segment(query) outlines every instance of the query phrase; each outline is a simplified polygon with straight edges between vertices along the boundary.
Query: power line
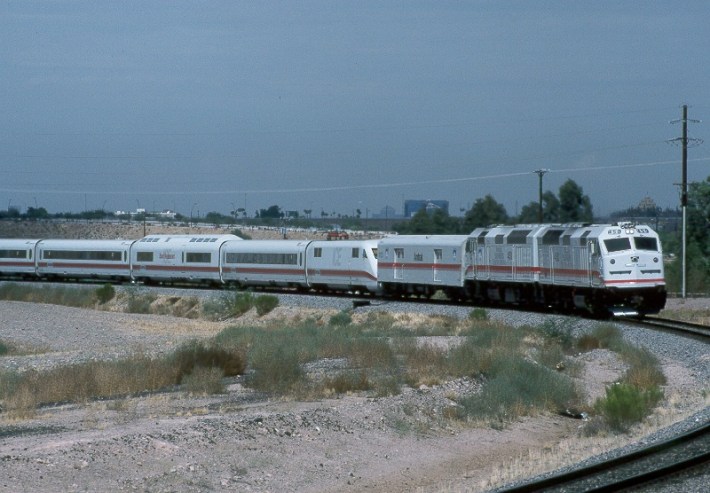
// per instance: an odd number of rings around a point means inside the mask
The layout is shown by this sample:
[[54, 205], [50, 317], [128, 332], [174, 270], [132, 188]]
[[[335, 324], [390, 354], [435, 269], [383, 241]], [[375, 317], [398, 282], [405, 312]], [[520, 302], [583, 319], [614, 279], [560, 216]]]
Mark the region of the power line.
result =
[[[340, 191], [387, 188], [424, 185], [468, 182], [510, 178], [522, 176], [529, 176], [530, 171], [516, 172], [455, 178], [368, 184], [324, 187], [285, 188], [263, 189], [192, 191], [193, 194], [208, 195], [237, 194], [286, 193], [310, 193]], [[89, 194], [122, 195], [136, 193], [158, 195], [172, 195], [183, 192], [177, 190], [173, 191], [157, 190], [146, 190], [138, 192], [134, 190], [109, 191], [79, 190], [48, 190], [0, 188], [1, 192], [45, 194]], [[551, 173], [568, 173], [585, 172], [658, 166], [679, 163], [675, 160], [649, 162], [619, 165], [597, 166], [591, 166], [578, 168], [552, 169], [547, 172]], [[690, 161], [695, 162], [710, 161], [710, 157], [691, 159]], [[194, 186], [194, 181], [189, 183]]]

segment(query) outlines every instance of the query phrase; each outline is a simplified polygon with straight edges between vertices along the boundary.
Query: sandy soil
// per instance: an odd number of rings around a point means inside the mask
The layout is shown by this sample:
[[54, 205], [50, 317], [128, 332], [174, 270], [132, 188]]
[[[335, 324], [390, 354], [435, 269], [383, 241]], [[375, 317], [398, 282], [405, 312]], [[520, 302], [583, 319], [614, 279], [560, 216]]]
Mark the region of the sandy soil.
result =
[[[310, 402], [274, 399], [243, 387], [239, 377], [228, 380], [228, 392], [217, 396], [198, 397], [179, 391], [113, 400], [46, 407], [31, 419], [11, 419], [0, 413], [0, 491], [309, 491], [368, 491], [392, 493], [410, 491], [480, 491], [511, 478], [557, 467], [619, 444], [631, 438], [583, 439], [577, 434], [582, 422], [553, 414], [519, 420], [500, 430], [486, 425], [463, 424], [442, 418], [442, 411], [459, 394], [478, 384], [464, 380], [406, 391], [401, 395], [379, 399], [356, 395]], [[4, 302], [0, 338], [13, 333], [16, 341], [29, 334], [27, 319], [45, 337], [44, 344], [59, 355], [73, 352], [77, 344], [73, 339], [86, 323], [100, 340], [97, 356], [110, 349], [108, 341], [116, 341], [123, 347], [172, 345], [178, 337], [214, 335], [224, 325], [162, 316], [141, 316]], [[670, 382], [666, 395], [673, 396], [652, 424], [661, 425], [703, 405], [691, 392], [696, 383], [680, 362], [667, 362], [665, 369]], [[596, 350], [581, 356], [583, 381], [590, 403], [623, 371], [623, 364], [610, 351]], [[650, 429], [644, 426], [635, 434], [642, 435]]]

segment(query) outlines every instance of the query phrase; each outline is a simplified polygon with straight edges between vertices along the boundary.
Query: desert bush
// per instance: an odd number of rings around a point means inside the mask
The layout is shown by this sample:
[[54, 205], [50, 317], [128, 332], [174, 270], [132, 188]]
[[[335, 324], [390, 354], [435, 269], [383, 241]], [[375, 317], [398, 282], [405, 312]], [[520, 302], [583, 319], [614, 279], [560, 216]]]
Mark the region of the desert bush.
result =
[[13, 353], [14, 351], [14, 347], [11, 343], [1, 340], [0, 341], [0, 356], [2, 356]]
[[468, 317], [469, 321], [485, 321], [489, 320], [489, 316], [487, 310], [483, 308], [477, 307], [470, 311]]
[[332, 326], [340, 327], [348, 325], [352, 323], [352, 319], [351, 314], [344, 310], [330, 317], [328, 324]]
[[104, 304], [111, 300], [115, 297], [116, 292], [114, 286], [110, 284], [105, 284], [94, 291], [96, 298], [100, 304]]
[[9, 411], [16, 416], [25, 416], [32, 413], [34, 409], [42, 405], [64, 402], [79, 402], [99, 398], [109, 398], [159, 390], [182, 383], [185, 378], [196, 388], [200, 386], [200, 392], [216, 391], [215, 376], [234, 375], [245, 371], [244, 359], [240, 354], [220, 349], [201, 342], [190, 342], [181, 346], [173, 353], [161, 358], [151, 358], [141, 355], [114, 361], [94, 361], [60, 367], [44, 371], [31, 370], [20, 374], [7, 372], [0, 375], [0, 397]]
[[349, 392], [364, 391], [370, 390], [372, 388], [372, 384], [369, 379], [366, 371], [362, 370], [358, 372], [342, 372], [335, 376], [324, 379], [321, 385], [324, 389], [330, 390], [338, 394], [344, 394]]
[[246, 362], [243, 354], [240, 348], [233, 347], [228, 349], [209, 342], [193, 340], [182, 344], [172, 354], [170, 358], [170, 364], [176, 368], [178, 381], [181, 381], [185, 376], [190, 375], [197, 367], [206, 368], [216, 368], [222, 371], [222, 376], [233, 376], [243, 374], [246, 368]]
[[129, 313], [150, 314], [152, 310], [152, 304], [158, 297], [144, 289], [135, 286], [131, 286], [126, 289], [127, 303], [126, 311]]
[[595, 410], [601, 414], [612, 429], [616, 431], [626, 432], [634, 424], [641, 421], [663, 397], [663, 392], [658, 388], [642, 389], [627, 383], [620, 383], [607, 387], [605, 397], [596, 401]]
[[250, 357], [250, 366], [253, 371], [249, 376], [248, 382], [254, 389], [272, 392], [296, 392], [305, 386], [305, 374], [301, 366], [297, 349], [282, 343], [270, 345], [260, 345], [252, 350]]
[[182, 382], [188, 393], [195, 395], [210, 395], [223, 393], [225, 389], [223, 381], [224, 374], [220, 368], [210, 367], [204, 367], [200, 366], [195, 368], [191, 373], [183, 378]]
[[231, 292], [223, 293], [220, 297], [206, 301], [203, 306], [203, 313], [206, 317], [213, 320], [223, 320], [229, 318], [236, 318], [246, 313], [254, 306], [255, 300], [253, 294], [249, 291]]
[[16, 283], [5, 283], [0, 286], [0, 299], [15, 301], [52, 304], [66, 306], [84, 308], [93, 306], [95, 302], [94, 294], [90, 289], [81, 287], [55, 286], [43, 285], [45, 286], [33, 286], [28, 284]]
[[591, 333], [581, 336], [577, 341], [576, 346], [581, 351], [603, 348], [617, 351], [621, 350], [624, 345], [622, 332], [618, 327], [612, 324], [600, 324], [595, 327]]
[[508, 361], [498, 360], [493, 370], [493, 376], [485, 384], [481, 393], [461, 399], [462, 414], [467, 417], [477, 419], [490, 419], [500, 421], [508, 421], [541, 410], [557, 411], [566, 407], [578, 400], [578, 395], [573, 383], [564, 376], [545, 367], [523, 359], [509, 359]]
[[254, 301], [254, 306], [259, 316], [262, 316], [270, 312], [278, 306], [279, 302], [279, 297], [272, 295], [259, 295]]

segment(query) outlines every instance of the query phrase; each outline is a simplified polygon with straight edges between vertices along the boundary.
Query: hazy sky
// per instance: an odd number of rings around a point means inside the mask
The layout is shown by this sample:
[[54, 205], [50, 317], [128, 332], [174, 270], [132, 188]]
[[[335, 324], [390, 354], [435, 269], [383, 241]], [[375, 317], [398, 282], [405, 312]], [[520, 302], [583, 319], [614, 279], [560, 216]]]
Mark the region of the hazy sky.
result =
[[[710, 138], [710, 2], [684, 0], [641, 2], [597, 1], [281, 1], [1, 1], [0, 17], [0, 209], [40, 206], [52, 211], [174, 209], [186, 215], [244, 207], [250, 212], [276, 204], [287, 210], [351, 214], [358, 208], [373, 215], [389, 204], [401, 213], [403, 199], [449, 199], [453, 215], [490, 192], [512, 214], [538, 197], [538, 177], [532, 171], [547, 167], [543, 188], [556, 192], [567, 179], [574, 179], [591, 198], [596, 214], [637, 205], [647, 194], [661, 207], [677, 207], [681, 148], [666, 141], [680, 136], [681, 104], [689, 104], [689, 118], [706, 121], [689, 125], [690, 137]], [[710, 175], [710, 142], [689, 150], [689, 179], [702, 181]]]

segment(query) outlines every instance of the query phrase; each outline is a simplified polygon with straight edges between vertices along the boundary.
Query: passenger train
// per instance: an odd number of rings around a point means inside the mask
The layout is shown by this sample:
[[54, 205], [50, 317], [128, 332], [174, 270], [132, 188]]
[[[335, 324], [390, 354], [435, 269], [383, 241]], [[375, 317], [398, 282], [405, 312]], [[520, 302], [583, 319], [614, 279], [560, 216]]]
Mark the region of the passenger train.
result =
[[625, 315], [640, 316], [657, 313], [665, 306], [666, 294], [661, 244], [657, 234], [646, 225], [624, 224], [551, 224], [496, 226], [475, 229], [470, 235], [395, 235], [376, 240], [243, 240], [233, 235], [149, 235], [138, 240], [0, 239], [0, 276], [7, 278], [40, 279], [97, 279], [119, 282], [139, 282], [147, 284], [193, 283], [244, 288], [257, 287], [276, 287], [310, 291], [352, 292], [389, 298], [415, 296], [429, 298], [440, 290], [453, 300], [484, 305], [512, 305], [591, 313], [596, 316]]

